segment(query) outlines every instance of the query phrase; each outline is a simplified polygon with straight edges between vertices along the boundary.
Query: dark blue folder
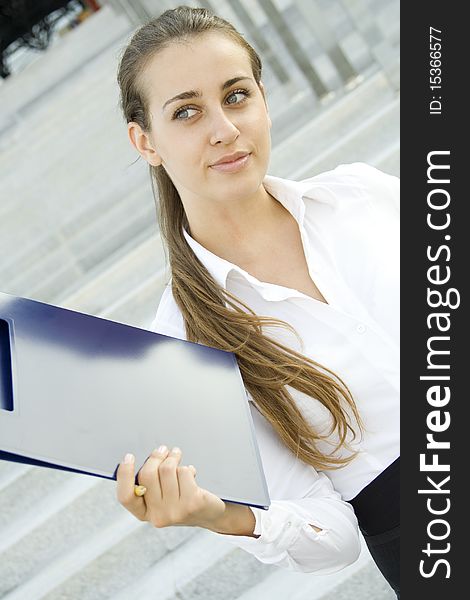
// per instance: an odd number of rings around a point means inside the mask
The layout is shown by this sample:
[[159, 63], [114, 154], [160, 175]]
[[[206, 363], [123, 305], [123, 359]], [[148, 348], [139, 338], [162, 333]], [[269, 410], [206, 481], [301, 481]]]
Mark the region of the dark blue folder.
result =
[[75, 472], [115, 480], [118, 465], [126, 452], [133, 452], [138, 470], [154, 448], [164, 442], [168, 447], [179, 446], [182, 450], [182, 464], [194, 464], [197, 469], [198, 485], [229, 501], [267, 508], [270, 502], [248, 400], [235, 356], [231, 353], [26, 298], [0, 293], [0, 459]]

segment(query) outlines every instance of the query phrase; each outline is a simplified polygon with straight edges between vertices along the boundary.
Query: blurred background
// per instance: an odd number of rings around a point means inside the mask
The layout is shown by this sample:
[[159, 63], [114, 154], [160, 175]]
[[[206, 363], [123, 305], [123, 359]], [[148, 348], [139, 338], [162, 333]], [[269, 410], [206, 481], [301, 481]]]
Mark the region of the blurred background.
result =
[[[125, 124], [119, 110], [116, 77], [119, 55], [135, 29], [147, 20], [181, 4], [206, 7], [232, 22], [261, 55], [272, 125], [272, 154], [268, 174], [299, 180], [348, 162], [362, 161], [399, 176], [399, 55], [399, 0], [231, 0], [188, 2], [165, 0], [52, 1], [0, 0], [0, 290], [144, 328], [150, 326], [169, 273], [159, 235], [147, 165], [130, 145]], [[133, 518], [116, 502], [114, 482], [58, 471], [0, 462], [0, 599], [11, 600], [183, 599], [291, 600], [392, 600], [396, 597], [375, 566], [364, 543], [360, 560], [341, 572], [328, 576], [288, 572], [262, 563], [214, 533], [197, 528], [175, 527], [158, 530]]]

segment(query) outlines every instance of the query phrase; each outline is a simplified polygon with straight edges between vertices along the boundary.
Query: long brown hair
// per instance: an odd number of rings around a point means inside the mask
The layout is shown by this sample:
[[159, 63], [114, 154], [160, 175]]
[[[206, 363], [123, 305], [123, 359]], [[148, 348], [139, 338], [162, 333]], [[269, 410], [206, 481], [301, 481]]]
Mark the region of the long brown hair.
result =
[[[317, 469], [337, 469], [349, 463], [357, 453], [350, 448], [347, 438], [348, 430], [356, 439], [356, 433], [350, 422], [350, 410], [362, 434], [363, 424], [350, 391], [344, 382], [329, 369], [264, 334], [262, 326], [286, 327], [299, 338], [297, 333], [291, 325], [279, 319], [258, 315], [248, 306], [217, 283], [194, 253], [183, 236], [183, 226], [189, 231], [189, 224], [178, 192], [163, 166], [150, 166], [152, 187], [157, 207], [160, 230], [167, 249], [172, 276], [172, 293], [184, 319], [187, 340], [232, 352], [236, 355], [243, 381], [258, 410], [272, 425], [285, 445], [301, 460]], [[230, 23], [205, 9], [179, 6], [146, 23], [136, 31], [121, 56], [117, 79], [119, 84], [121, 106], [126, 122], [135, 122], [148, 134], [151, 129], [149, 109], [142, 78], [145, 67], [150, 59], [161, 50], [176, 41], [187, 40], [208, 32], [218, 32], [231, 38], [247, 51], [255, 80], [259, 86], [261, 79], [262, 63], [255, 50]], [[327, 433], [323, 435], [307, 422], [288, 390], [287, 385], [306, 395], [309, 400], [320, 402], [327, 411], [331, 425]], [[318, 447], [319, 441], [334, 446], [332, 452], [325, 454]], [[337, 451], [346, 446], [350, 451], [349, 456], [333, 456]], [[337, 443], [333, 444], [331, 438], [336, 429]]]

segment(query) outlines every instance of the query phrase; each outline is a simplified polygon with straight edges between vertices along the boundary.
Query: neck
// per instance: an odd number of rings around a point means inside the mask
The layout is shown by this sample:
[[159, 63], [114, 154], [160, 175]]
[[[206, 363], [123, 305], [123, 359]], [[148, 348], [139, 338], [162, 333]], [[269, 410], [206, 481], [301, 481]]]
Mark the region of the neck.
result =
[[237, 200], [231, 204], [218, 205], [214, 203], [204, 206], [203, 210], [192, 211], [185, 207], [190, 229], [191, 236], [199, 243], [213, 253], [222, 258], [240, 266], [250, 263], [262, 252], [279, 229], [279, 225], [290, 213], [272, 196], [261, 185], [255, 195]]

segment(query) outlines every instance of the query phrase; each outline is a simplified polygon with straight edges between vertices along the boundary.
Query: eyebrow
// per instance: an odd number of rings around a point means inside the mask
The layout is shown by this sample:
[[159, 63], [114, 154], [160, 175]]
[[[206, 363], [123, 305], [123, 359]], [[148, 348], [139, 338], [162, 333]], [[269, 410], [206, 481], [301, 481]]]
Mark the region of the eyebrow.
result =
[[[167, 105], [177, 100], [183, 99], [198, 98], [202, 96], [201, 90], [191, 90], [178, 94], [165, 102], [162, 108], [163, 112]], [[235, 83], [242, 80], [252, 80], [252, 78], [244, 76], [238, 76], [240, 77], [235, 77], [228, 80], [221, 85], [221, 90], [225, 90]]]

